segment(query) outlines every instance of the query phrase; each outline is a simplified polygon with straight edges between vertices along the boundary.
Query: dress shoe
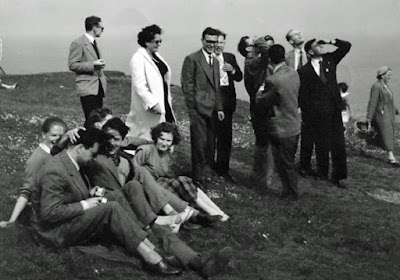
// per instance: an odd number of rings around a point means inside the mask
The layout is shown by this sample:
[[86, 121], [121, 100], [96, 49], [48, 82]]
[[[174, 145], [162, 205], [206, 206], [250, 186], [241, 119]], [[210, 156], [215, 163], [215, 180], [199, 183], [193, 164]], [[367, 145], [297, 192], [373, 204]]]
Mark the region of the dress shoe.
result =
[[180, 260], [174, 255], [168, 255], [163, 257], [163, 260], [171, 266], [177, 268], [183, 268], [183, 266]]
[[145, 262], [144, 269], [153, 274], [161, 275], [166, 276], [179, 275], [183, 271], [179, 270], [181, 269], [175, 268], [170, 265], [164, 260], [163, 260], [156, 264], [152, 264], [146, 263]]
[[182, 228], [185, 230], [197, 230], [203, 227], [199, 224], [195, 224], [189, 221], [188, 221], [184, 223], [183, 222]]
[[286, 193], [287, 194], [283, 194], [280, 196], [280, 200], [296, 201], [300, 200], [299, 199], [299, 198], [298, 194]]
[[304, 178], [309, 176], [316, 177], [319, 175], [313, 170], [314, 169], [308, 168], [299, 167], [298, 171], [300, 176], [304, 177]]
[[228, 173], [222, 173], [220, 176], [224, 178], [225, 180], [230, 182], [234, 184], [239, 184], [239, 181], [234, 177]]
[[215, 254], [205, 261], [202, 268], [200, 272], [200, 274], [206, 278], [211, 277], [218, 274], [223, 271], [228, 264], [232, 258], [233, 254], [233, 250], [231, 247], [227, 246]]
[[215, 223], [221, 220], [222, 217], [220, 215], [216, 215], [210, 216], [210, 215], [199, 212], [200, 213], [195, 216], [191, 216], [190, 220], [192, 223], [199, 224], [206, 227], [210, 226]]
[[389, 159], [388, 162], [391, 166], [396, 167], [400, 167], [400, 163], [395, 159]]
[[343, 180], [334, 180], [333, 183], [336, 187], [344, 189], [345, 187], [346, 189], [345, 182], [344, 184]]

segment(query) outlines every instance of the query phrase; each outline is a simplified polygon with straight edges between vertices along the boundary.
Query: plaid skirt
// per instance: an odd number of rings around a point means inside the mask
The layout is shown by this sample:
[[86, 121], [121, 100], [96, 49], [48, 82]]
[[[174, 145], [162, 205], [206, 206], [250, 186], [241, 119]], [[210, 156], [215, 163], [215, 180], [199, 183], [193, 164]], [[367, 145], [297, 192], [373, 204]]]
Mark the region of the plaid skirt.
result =
[[158, 183], [164, 188], [170, 191], [175, 194], [183, 200], [190, 203], [190, 204], [194, 205], [196, 204], [197, 196], [197, 189], [198, 187], [196, 183], [190, 178], [186, 176], [177, 176], [179, 177], [171, 178], [161, 177], [157, 179], [157, 183]]

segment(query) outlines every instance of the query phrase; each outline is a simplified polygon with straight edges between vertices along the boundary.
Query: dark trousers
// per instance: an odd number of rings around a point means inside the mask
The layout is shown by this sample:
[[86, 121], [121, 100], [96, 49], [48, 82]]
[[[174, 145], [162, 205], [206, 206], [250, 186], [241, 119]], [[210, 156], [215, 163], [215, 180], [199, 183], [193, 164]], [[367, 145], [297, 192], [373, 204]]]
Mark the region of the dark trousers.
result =
[[215, 133], [215, 125], [212, 116], [208, 116], [200, 114], [193, 110], [190, 114], [190, 128], [191, 142], [192, 164], [192, 178], [200, 183], [205, 184], [207, 177], [211, 174], [207, 174], [209, 168], [213, 165], [214, 159], [215, 143], [214, 145]]
[[344, 132], [341, 114], [339, 111], [332, 114], [319, 116], [313, 119], [312, 124], [315, 137], [315, 145], [318, 171], [319, 175], [328, 178], [329, 164], [329, 155], [331, 155], [332, 163], [332, 180], [339, 180], [347, 178], [347, 163], [345, 145]]
[[136, 254], [136, 250], [139, 244], [147, 237], [147, 233], [141, 229], [141, 227], [126, 213], [118, 202], [114, 201], [110, 201], [95, 207], [91, 208], [87, 210], [81, 215], [75, 218], [69, 220], [48, 231], [40, 231], [41, 236], [50, 241], [57, 247], [68, 247], [82, 244], [85, 240], [89, 240], [96, 236], [115, 240], [126, 249], [129, 254]]
[[229, 165], [231, 153], [232, 143], [232, 123], [233, 111], [224, 111], [224, 116], [225, 114], [224, 120], [220, 121], [219, 122], [217, 112], [215, 112], [213, 116], [215, 124], [216, 130], [215, 134], [216, 150], [216, 164], [215, 168], [219, 174], [224, 174], [228, 173], [229, 169]]
[[150, 205], [146, 197], [145, 192], [141, 184], [137, 180], [132, 180], [126, 184], [122, 189], [134, 213], [145, 226], [150, 226], [151, 230], [159, 241], [166, 254], [172, 254], [179, 258], [182, 263], [186, 265], [198, 254], [186, 244], [175, 234], [171, 230], [169, 226], [163, 226], [155, 224], [154, 221], [157, 217], [157, 215]]
[[281, 138], [271, 137], [270, 139], [272, 146], [273, 157], [282, 183], [282, 195], [291, 195], [298, 196], [297, 181], [297, 173], [295, 161], [295, 157], [297, 149], [299, 135], [289, 137], [285, 138]]
[[274, 169], [274, 161], [269, 136], [261, 132], [259, 128], [255, 124], [258, 120], [256, 119], [257, 117], [254, 112], [255, 104], [255, 99], [251, 97], [250, 102], [250, 113], [252, 125], [254, 131], [255, 137], [255, 145], [253, 155], [253, 164], [252, 169], [251, 178], [257, 186], [262, 188], [267, 187], [272, 183], [272, 177]]
[[311, 121], [309, 116], [305, 114], [302, 114], [301, 134], [300, 143], [300, 167], [303, 169], [307, 170], [311, 169], [311, 160], [314, 148], [315, 138], [315, 132], [313, 128], [312, 121]]
[[91, 95], [83, 96], [80, 98], [83, 111], [85, 116], [85, 121], [89, 116], [92, 111], [96, 109], [101, 108], [103, 107], [103, 103], [104, 91], [102, 86], [100, 82], [99, 85], [99, 90], [97, 95]]

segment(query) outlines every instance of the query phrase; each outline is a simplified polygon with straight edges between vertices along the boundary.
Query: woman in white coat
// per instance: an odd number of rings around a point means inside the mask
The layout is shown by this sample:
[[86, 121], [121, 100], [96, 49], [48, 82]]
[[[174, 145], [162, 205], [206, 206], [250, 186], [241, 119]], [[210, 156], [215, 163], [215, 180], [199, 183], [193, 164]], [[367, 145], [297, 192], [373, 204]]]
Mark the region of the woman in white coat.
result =
[[132, 78], [131, 97], [131, 106], [130, 111], [127, 117], [126, 124], [130, 129], [128, 136], [139, 137], [151, 140], [150, 132], [150, 128], [162, 122], [175, 122], [175, 118], [172, 106], [172, 101], [170, 89], [171, 73], [169, 66], [158, 53], [158, 49], [162, 41], [161, 35], [162, 31], [160, 27], [156, 25], [144, 27], [138, 35], [138, 43], [141, 47], [137, 51], [132, 57], [130, 62]]

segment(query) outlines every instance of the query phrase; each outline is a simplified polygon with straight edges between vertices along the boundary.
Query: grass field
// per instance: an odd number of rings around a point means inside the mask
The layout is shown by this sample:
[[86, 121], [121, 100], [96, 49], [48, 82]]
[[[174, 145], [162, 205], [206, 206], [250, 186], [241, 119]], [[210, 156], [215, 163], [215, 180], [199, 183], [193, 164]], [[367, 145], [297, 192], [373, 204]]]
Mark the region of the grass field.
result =
[[[325, 182], [301, 178], [299, 182], [300, 200], [296, 202], [279, 201], [280, 182], [276, 176], [270, 190], [261, 196], [254, 191], [252, 182], [248, 179], [252, 162], [253, 135], [248, 117], [248, 104], [239, 101], [239, 108], [234, 120], [234, 145], [231, 166], [232, 172], [243, 184], [235, 185], [221, 181], [213, 183], [210, 187], [215, 200], [232, 218], [229, 222], [217, 224], [214, 228], [189, 232], [181, 231], [181, 238], [197, 250], [208, 252], [226, 245], [231, 245], [235, 251], [234, 259], [225, 273], [214, 278], [222, 279], [400, 279], [400, 171], [385, 164], [385, 155], [377, 150], [370, 152], [374, 157], [367, 159], [359, 156], [356, 148], [360, 143], [349, 130], [347, 139], [349, 176], [346, 189], [338, 189]], [[14, 203], [9, 197], [17, 193], [23, 179], [24, 163], [39, 142], [40, 125], [44, 118], [53, 115], [62, 117], [71, 128], [83, 123], [83, 116], [79, 101], [73, 90], [74, 76], [70, 73], [52, 73], [48, 74], [6, 76], [2, 77], [4, 83], [19, 82], [20, 89], [14, 91], [0, 90], [0, 163], [0, 220], [9, 219]], [[80, 253], [73, 249], [53, 250], [36, 245], [25, 228], [19, 225], [0, 230], [0, 279], [160, 279], [129, 265], [110, 262]], [[115, 115], [122, 116], [128, 113], [130, 101], [130, 79], [119, 72], [108, 72], [109, 89], [105, 101], [106, 106], [112, 109]], [[177, 148], [179, 162], [176, 167], [177, 171], [188, 172], [190, 167], [189, 124], [180, 87], [173, 87], [174, 106], [184, 140]], [[186, 270], [178, 279], [201, 279], [196, 274]], [[399, 144], [397, 140], [395, 154], [400, 155]]]

